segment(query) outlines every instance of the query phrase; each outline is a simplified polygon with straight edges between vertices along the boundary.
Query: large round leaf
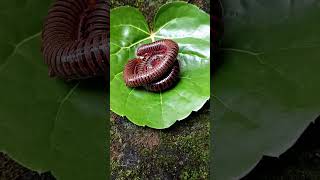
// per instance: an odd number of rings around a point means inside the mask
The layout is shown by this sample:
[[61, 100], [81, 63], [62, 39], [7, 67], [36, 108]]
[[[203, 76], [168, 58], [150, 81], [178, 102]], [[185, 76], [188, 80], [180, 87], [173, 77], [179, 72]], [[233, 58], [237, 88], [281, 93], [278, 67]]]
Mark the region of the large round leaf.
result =
[[[122, 7], [111, 10], [110, 49], [110, 64], [111, 68], [110, 73], [110, 93], [111, 97], [110, 102], [111, 110], [122, 116], [127, 116], [129, 120], [138, 125], [161, 129], [171, 126], [177, 120], [185, 119], [192, 111], [198, 111], [209, 98], [210, 90], [210, 70], [209, 66], [210, 52], [210, 29], [209, 16], [197, 7], [193, 5], [183, 2], [174, 2], [162, 6], [155, 16], [153, 26], [153, 31], [149, 29], [146, 21], [142, 14], [136, 9], [131, 7]], [[172, 39], [178, 43], [180, 48], [178, 57], [181, 67], [180, 81], [173, 89], [158, 93], [153, 93], [137, 88], [129, 88], [125, 85], [122, 72], [125, 64], [131, 59], [135, 57], [136, 48], [140, 45], [164, 38]]]
[[1, 85], [0, 94], [0, 151], [4, 151], [17, 161], [29, 168], [40, 171], [51, 171], [57, 179], [107, 179], [106, 169], [107, 161], [105, 144], [106, 132], [106, 98], [104, 84], [96, 85], [104, 81], [82, 82], [67, 82], [57, 79], [48, 78], [48, 71], [40, 52], [40, 38], [43, 18], [47, 13], [50, 0], [30, 0], [26, 1], [0, 1], [0, 19], [1, 23], [0, 34], [0, 81]]
[[320, 26], [319, 22], [320, 14], [319, 2], [303, 0], [299, 1], [273, 0], [227, 0], [223, 2], [225, 30], [223, 45], [219, 52], [221, 57], [213, 75], [214, 91], [213, 99], [214, 103], [215, 129], [214, 138], [215, 144], [214, 165], [215, 169], [213, 173], [217, 179], [230, 179], [243, 176], [254, 167], [263, 155], [278, 156], [292, 146], [303, 131], [320, 113], [320, 99], [318, 95], [320, 91], [320, 86], [318, 82], [320, 62]]

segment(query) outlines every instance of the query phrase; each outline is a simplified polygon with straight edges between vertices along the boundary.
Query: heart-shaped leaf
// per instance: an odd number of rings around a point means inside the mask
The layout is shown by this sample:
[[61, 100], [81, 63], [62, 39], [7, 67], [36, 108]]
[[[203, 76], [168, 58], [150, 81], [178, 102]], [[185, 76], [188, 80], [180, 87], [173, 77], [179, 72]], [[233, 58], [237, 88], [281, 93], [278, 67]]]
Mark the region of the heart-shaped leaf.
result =
[[225, 30], [223, 46], [220, 50], [221, 57], [213, 75], [215, 130], [214, 137], [214, 159], [215, 169], [213, 173], [217, 179], [225, 180], [243, 176], [251, 170], [264, 155], [278, 156], [292, 146], [303, 131], [320, 113], [320, 99], [318, 95], [320, 91], [320, 86], [318, 82], [320, 62], [320, 26], [319, 22], [320, 14], [319, 2], [315, 1], [297, 1], [275, 0], [262, 1], [252, 0], [223, 0]]
[[29, 168], [40, 171], [51, 171], [57, 179], [107, 179], [106, 169], [107, 161], [105, 145], [107, 114], [105, 101], [106, 97], [103, 82], [78, 82], [70, 83], [48, 77], [48, 71], [40, 51], [40, 38], [43, 18], [47, 13], [50, 0], [29, 0], [27, 1], [0, 1], [0, 19], [1, 23], [0, 34], [0, 79], [1, 85], [0, 102], [0, 151], [4, 151], [17, 161]]
[[[129, 120], [138, 125], [143, 126], [145, 125], [154, 128], [160, 129], [169, 127], [177, 120], [185, 119], [192, 111], [198, 111], [210, 97], [210, 69], [209, 65], [210, 53], [210, 16], [195, 6], [184, 2], [175, 2], [169, 3], [161, 7], [154, 18], [153, 29], [150, 30], [144, 17], [137, 9], [130, 7], [121, 7], [112, 10], [110, 20], [111, 25], [110, 30], [110, 64], [111, 68], [110, 73], [110, 104], [112, 111], [122, 116], [127, 116]], [[178, 58], [181, 68], [180, 80], [176, 86], [170, 90], [158, 93], [152, 93], [144, 90], [126, 87], [123, 78], [122, 71], [127, 61], [134, 58], [137, 47], [143, 44], [152, 42], [160, 39], [171, 39], [177, 42], [180, 48]]]

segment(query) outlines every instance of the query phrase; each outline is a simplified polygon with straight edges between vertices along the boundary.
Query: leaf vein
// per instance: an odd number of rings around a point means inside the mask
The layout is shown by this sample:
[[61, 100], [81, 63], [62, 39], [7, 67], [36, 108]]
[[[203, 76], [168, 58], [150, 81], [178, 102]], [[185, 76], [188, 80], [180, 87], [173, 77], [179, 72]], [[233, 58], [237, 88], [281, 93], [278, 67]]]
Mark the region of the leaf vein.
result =
[[18, 50], [22, 45], [38, 36], [42, 33], [40, 32], [37, 33], [32, 35], [22, 40], [14, 46], [14, 48], [11, 54], [8, 55], [6, 59], [5, 57], [4, 63], [0, 65], [0, 72], [2, 72], [6, 66], [7, 66], [9, 62], [9, 58], [16, 54]]
[[146, 31], [140, 28], [130, 24], [117, 24], [119, 25], [115, 25], [111, 27], [127, 27], [125, 26], [130, 27], [136, 29], [144, 33], [149, 35], [149, 32]]
[[68, 92], [60, 102], [58, 106], [56, 114], [54, 119], [52, 123], [52, 125], [49, 131], [50, 135], [49, 133], [49, 146], [51, 150], [53, 139], [53, 135], [56, 123], [59, 119], [60, 114], [63, 106], [68, 99], [73, 95], [78, 86], [79, 86], [80, 82], [76, 82], [78, 83], [74, 85]]
[[[118, 55], [117, 54], [121, 52], [119, 51], [122, 51], [124, 49], [129, 49], [134, 46], [146, 40], [150, 39], [150, 35], [149, 37], [147, 37], [138, 41], [134, 43], [129, 45], [129, 46], [122, 47], [116, 52], [112, 54], [110, 54], [110, 56], [114, 55]], [[115, 44], [114, 42], [113, 44]]]

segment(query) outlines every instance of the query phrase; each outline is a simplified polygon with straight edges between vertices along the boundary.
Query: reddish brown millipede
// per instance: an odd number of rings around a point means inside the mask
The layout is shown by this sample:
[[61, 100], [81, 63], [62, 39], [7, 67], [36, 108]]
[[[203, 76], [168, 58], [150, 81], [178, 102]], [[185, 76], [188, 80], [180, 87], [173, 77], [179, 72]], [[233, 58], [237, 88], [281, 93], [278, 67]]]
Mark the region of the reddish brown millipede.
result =
[[136, 54], [139, 57], [129, 61], [126, 65], [124, 71], [124, 78], [125, 82], [128, 87], [135, 87], [142, 86], [146, 89], [150, 91], [162, 91], [167, 89], [171, 87], [177, 79], [179, 75], [180, 69], [179, 62], [177, 61], [177, 57], [179, 50], [178, 44], [173, 41], [168, 39], [164, 39], [148, 44], [143, 45], [138, 48]]
[[104, 75], [108, 63], [109, 53], [108, 33], [109, 31], [109, 5], [108, 0], [56, 0], [48, 12], [48, 15], [45, 21], [42, 34], [42, 52], [46, 63], [49, 67], [49, 76], [55, 76], [69, 80], [72, 79], [81, 79]]
[[180, 71], [180, 68], [179, 63], [180, 62], [176, 61], [172, 68], [172, 70], [162, 78], [159, 78], [161, 79], [157, 81], [149, 84], [144, 85], [143, 87], [148, 90], [151, 91], [157, 92], [165, 90], [171, 88], [178, 79]]

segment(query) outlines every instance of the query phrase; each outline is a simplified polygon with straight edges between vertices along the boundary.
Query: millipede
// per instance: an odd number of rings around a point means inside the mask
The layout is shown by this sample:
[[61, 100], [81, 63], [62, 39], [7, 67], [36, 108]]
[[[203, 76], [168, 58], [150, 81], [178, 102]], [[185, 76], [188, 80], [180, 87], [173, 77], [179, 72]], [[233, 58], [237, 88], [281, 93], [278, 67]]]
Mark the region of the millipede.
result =
[[160, 40], [147, 44], [138, 47], [136, 54], [137, 58], [130, 60], [125, 66], [123, 73], [125, 83], [129, 87], [137, 87], [142, 86], [147, 90], [157, 92], [166, 90], [173, 86], [178, 79], [180, 71], [180, 66], [177, 57], [179, 51], [179, 47], [177, 43], [172, 40], [168, 39]]
[[109, 60], [109, 32], [109, 0], [55, 0], [49, 11], [44, 23], [42, 34], [42, 45], [41, 50], [44, 57], [45, 61], [49, 68], [49, 76], [53, 77], [57, 77], [68, 80], [79, 79], [83, 79], [105, 75]]

